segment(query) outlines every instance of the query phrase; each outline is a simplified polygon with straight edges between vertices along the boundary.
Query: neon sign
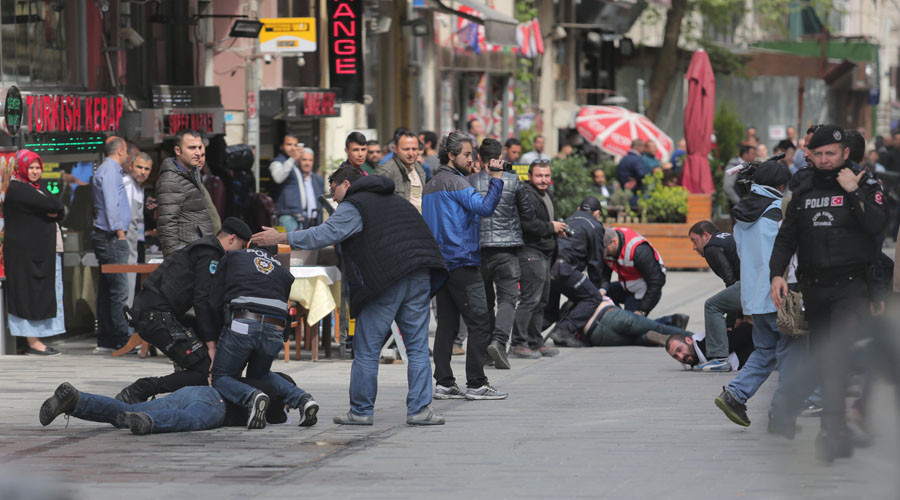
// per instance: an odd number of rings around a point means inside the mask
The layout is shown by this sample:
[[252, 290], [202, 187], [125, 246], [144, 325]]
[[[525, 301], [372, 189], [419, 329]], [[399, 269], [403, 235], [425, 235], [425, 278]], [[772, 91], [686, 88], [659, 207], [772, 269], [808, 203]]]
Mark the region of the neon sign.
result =
[[331, 86], [340, 88], [345, 101], [352, 101], [363, 102], [363, 53], [362, 40], [363, 18], [363, 2], [359, 0], [328, 0], [329, 65]]
[[25, 107], [27, 111], [27, 118], [25, 122], [32, 133], [79, 132], [102, 132], [118, 130], [123, 111], [123, 98], [115, 96], [44, 95], [28, 95], [25, 99]]

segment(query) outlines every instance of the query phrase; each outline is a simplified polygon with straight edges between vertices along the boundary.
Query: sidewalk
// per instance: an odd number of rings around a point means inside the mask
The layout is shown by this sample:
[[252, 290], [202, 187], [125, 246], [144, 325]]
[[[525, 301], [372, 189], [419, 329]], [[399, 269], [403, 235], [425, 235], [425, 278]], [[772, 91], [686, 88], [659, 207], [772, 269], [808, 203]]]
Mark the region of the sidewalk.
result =
[[[60, 347], [67, 355], [50, 358], [0, 357], [0, 477], [12, 470], [60, 481], [80, 499], [325, 497], [346, 498], [584, 497], [601, 498], [750, 498], [754, 499], [839, 498], [897, 498], [898, 431], [892, 393], [881, 386], [875, 416], [879, 433], [874, 448], [859, 450], [853, 459], [822, 467], [813, 459], [813, 439], [819, 427], [815, 419], [801, 419], [802, 433], [792, 442], [766, 434], [766, 411], [773, 387], [770, 381], [748, 405], [752, 426], [746, 430], [731, 423], [713, 405], [713, 399], [732, 375], [685, 372], [658, 347], [563, 349], [560, 357], [537, 360], [513, 360], [512, 371], [488, 370], [492, 383], [511, 395], [507, 401], [435, 401], [433, 407], [449, 421], [442, 427], [412, 428], [405, 425], [405, 366], [381, 364], [375, 426], [367, 428], [341, 428], [331, 423], [331, 417], [347, 410], [349, 361], [275, 362], [273, 369], [288, 373], [322, 405], [316, 427], [274, 426], [252, 432], [242, 428], [140, 437], [105, 425], [61, 418], [45, 429], [36, 421], [39, 406], [61, 381], [70, 381], [81, 390], [111, 395], [139, 376], [167, 374], [172, 366], [162, 358], [112, 357], [89, 354], [89, 343]], [[712, 273], [671, 273], [658, 315], [687, 311], [692, 317], [689, 329], [702, 327], [702, 299], [722, 285]], [[452, 358], [457, 375], [464, 373], [464, 357]]]

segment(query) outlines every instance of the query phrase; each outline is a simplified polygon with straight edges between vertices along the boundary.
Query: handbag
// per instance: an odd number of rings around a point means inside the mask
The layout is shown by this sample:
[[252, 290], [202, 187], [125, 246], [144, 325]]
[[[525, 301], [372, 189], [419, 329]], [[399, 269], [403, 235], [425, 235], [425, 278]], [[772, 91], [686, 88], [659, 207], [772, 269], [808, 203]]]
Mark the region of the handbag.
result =
[[803, 296], [801, 292], [789, 290], [787, 295], [783, 300], [782, 305], [777, 312], [777, 326], [780, 331], [785, 334], [794, 336], [805, 335], [809, 333], [809, 328], [805, 313], [805, 309], [803, 303]]

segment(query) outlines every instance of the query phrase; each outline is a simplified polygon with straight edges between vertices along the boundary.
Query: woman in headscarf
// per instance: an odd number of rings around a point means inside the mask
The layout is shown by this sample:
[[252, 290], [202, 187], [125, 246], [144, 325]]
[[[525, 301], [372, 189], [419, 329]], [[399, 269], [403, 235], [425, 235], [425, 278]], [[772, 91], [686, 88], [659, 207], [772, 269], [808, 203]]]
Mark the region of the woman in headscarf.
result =
[[65, 333], [63, 307], [61, 265], [62, 239], [58, 223], [64, 216], [64, 205], [39, 184], [43, 171], [42, 159], [30, 150], [17, 151], [15, 177], [8, 187], [3, 205], [5, 225], [5, 236], [3, 249], [8, 288], [9, 329], [12, 335], [27, 338], [26, 354], [53, 355], [60, 352], [42, 342], [42, 338]]

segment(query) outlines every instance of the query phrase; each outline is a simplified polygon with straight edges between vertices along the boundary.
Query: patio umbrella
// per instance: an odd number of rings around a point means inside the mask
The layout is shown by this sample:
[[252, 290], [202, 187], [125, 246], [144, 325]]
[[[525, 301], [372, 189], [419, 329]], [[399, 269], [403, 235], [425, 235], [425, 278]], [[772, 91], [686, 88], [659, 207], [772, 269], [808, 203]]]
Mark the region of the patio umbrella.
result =
[[623, 156], [630, 150], [632, 139], [639, 138], [645, 141], [653, 141], [657, 146], [657, 159], [664, 160], [669, 158], [673, 150], [673, 141], [645, 116], [617, 106], [582, 106], [576, 118], [576, 128], [583, 137], [607, 153], [618, 156]]
[[686, 74], [688, 82], [688, 100], [684, 115], [684, 130], [687, 149], [686, 161], [683, 171], [682, 186], [692, 193], [712, 193], [714, 189], [708, 158], [711, 148], [711, 138], [714, 116], [715, 84], [714, 76], [707, 53], [703, 50], [698, 50], [693, 55]]

